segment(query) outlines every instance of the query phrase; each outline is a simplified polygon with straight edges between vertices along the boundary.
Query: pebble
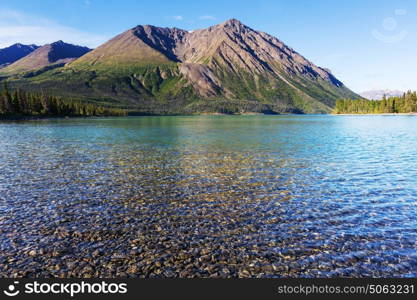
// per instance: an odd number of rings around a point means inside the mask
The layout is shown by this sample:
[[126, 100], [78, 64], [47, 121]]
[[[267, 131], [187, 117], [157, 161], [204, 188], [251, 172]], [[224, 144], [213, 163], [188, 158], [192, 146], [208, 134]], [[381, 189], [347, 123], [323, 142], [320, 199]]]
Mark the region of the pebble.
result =
[[[259, 158], [232, 153], [202, 152], [198, 154], [187, 152], [174, 161], [160, 149], [143, 153], [140, 146], [131, 148], [127, 157], [115, 150], [111, 156], [99, 157], [77, 154], [68, 144], [62, 155], [54, 158], [54, 165], [42, 165], [43, 159], [35, 161], [49, 171], [35, 180], [26, 179], [25, 184], [18, 177], [6, 179], [7, 171], [1, 172], [1, 182], [15, 180], [15, 185], [22, 187], [19, 193], [0, 187], [0, 209], [9, 211], [0, 215], [0, 278], [37, 277], [77, 278], [154, 277], [209, 278], [306, 277], [402, 277], [417, 273], [416, 239], [406, 239], [406, 233], [384, 236], [373, 230], [354, 235], [360, 224], [345, 222], [354, 213], [334, 199], [308, 198], [293, 194], [292, 190], [311, 188], [303, 185], [296, 186], [295, 177], [302, 175], [282, 167], [281, 160], [262, 160], [263, 168], [255, 168]], [[95, 147], [106, 147], [105, 139]], [[93, 169], [89, 168], [91, 160], [95, 164]], [[98, 151], [94, 146], [90, 151]]]

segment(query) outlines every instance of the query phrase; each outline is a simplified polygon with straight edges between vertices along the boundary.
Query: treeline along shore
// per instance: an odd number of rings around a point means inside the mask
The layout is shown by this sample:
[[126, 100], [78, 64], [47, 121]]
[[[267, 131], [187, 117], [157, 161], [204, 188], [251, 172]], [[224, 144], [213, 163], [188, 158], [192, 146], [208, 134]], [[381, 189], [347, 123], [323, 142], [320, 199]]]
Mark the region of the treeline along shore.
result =
[[385, 97], [381, 100], [371, 100], [361, 99], [357, 100], [347, 99], [337, 100], [333, 114], [385, 114], [408, 113], [413, 113], [417, 112], [417, 92], [408, 91], [400, 97], [391, 97], [387, 98]]
[[0, 118], [7, 119], [9, 118], [16, 119], [28, 117], [63, 117], [67, 116], [71, 117], [104, 116], [122, 116], [127, 115], [127, 111], [122, 109], [106, 107], [94, 103], [84, 102], [52, 96], [45, 92], [35, 93], [37, 92], [28, 92], [21, 89], [10, 89], [5, 81], [0, 91]]
[[[2, 87], [0, 87], [0, 119], [10, 119], [52, 117], [78, 117], [101, 116], [125, 116], [129, 114], [135, 115], [132, 111], [125, 109], [104, 106], [96, 103], [70, 99], [50, 95], [46, 92], [29, 92], [19, 88], [9, 88], [7, 82], [4, 82]], [[417, 92], [408, 91], [399, 97], [385, 97], [381, 100], [351, 99], [345, 99], [337, 100], [334, 108], [332, 114], [400, 114], [417, 113]]]

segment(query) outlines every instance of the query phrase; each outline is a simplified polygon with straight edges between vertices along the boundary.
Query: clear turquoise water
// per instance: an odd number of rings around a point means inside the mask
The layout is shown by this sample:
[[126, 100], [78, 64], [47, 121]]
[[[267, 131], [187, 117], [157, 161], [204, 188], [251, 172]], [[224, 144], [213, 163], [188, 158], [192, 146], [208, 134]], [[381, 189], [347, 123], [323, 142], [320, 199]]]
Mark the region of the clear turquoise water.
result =
[[[409, 116], [193, 116], [189, 117], [146, 117], [49, 120], [0, 123], [0, 263], [17, 256], [19, 261], [0, 269], [2, 276], [26, 269], [33, 259], [24, 254], [27, 249], [59, 248], [63, 254], [55, 259], [75, 259], [90, 255], [94, 249], [101, 248], [106, 256], [129, 253], [132, 241], [139, 236], [144, 245], [157, 245], [164, 241], [182, 242], [182, 250], [170, 246], [131, 258], [140, 265], [141, 260], [171, 255], [207, 244], [228, 250], [225, 262], [235, 266], [236, 272], [242, 268], [252, 268], [249, 263], [256, 261], [258, 266], [251, 271], [254, 276], [388, 276], [417, 277], [417, 117]], [[35, 274], [54, 275], [45, 265], [46, 258], [37, 258]], [[82, 238], [59, 238], [57, 230], [80, 233]], [[99, 269], [99, 274], [113, 276], [109, 271]], [[233, 265], [232, 257], [243, 257]], [[100, 241], [90, 237], [98, 235], [104, 236]], [[272, 272], [268, 266], [277, 265]]]

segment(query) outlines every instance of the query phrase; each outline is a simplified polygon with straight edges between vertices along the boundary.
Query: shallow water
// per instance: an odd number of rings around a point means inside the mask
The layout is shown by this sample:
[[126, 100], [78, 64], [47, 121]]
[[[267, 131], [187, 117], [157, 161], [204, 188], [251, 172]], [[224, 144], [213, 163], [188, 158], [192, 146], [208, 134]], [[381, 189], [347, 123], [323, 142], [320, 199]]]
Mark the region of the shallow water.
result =
[[376, 276], [417, 277], [417, 117], [411, 116], [194, 116], [190, 117], [146, 117], [49, 120], [0, 123], [0, 276], [113, 277], [117, 276], [244, 277], [348, 277]]

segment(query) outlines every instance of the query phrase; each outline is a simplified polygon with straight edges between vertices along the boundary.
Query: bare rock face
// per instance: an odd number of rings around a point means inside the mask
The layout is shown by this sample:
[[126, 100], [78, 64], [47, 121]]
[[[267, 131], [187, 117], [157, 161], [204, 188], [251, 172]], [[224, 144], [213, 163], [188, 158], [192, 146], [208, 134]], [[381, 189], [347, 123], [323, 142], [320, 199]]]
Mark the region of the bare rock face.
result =
[[207, 97], [216, 96], [221, 89], [221, 82], [217, 79], [208, 66], [200, 64], [192, 63], [182, 63], [179, 67], [180, 72], [186, 77], [194, 88], [199, 91], [200, 95]]
[[[290, 75], [295, 74], [309, 77], [313, 79], [321, 79], [337, 86], [343, 85], [328, 70], [316, 66], [303, 57], [276, 38], [265, 33], [256, 31], [248, 27], [237, 20], [233, 19], [215, 26], [191, 32], [176, 28], [162, 28], [148, 25], [138, 26], [116, 37], [93, 51], [78, 61], [83, 62], [89, 60], [94, 63], [108, 59], [118, 62], [117, 58], [132, 56], [132, 61], [145, 61], [148, 56], [150, 61], [156, 59], [157, 53], [169, 61], [189, 64], [182, 70], [196, 68], [196, 73], [201, 73], [201, 65], [206, 65], [209, 69], [228, 68], [233, 72], [237, 73], [243, 70], [251, 75], [268, 73], [278, 75], [283, 71]], [[215, 83], [216, 79], [211, 81]]]
[[184, 38], [188, 33], [187, 31], [176, 28], [161, 28], [148, 25], [143, 26], [139, 26], [133, 29], [134, 34], [143, 41], [149, 46], [164, 54], [168, 58], [173, 61], [180, 61], [175, 53], [177, 48], [182, 42]]
[[328, 70], [318, 67], [290, 48], [276, 38], [265, 33], [256, 31], [246, 26], [237, 20], [233, 19], [209, 28], [195, 31], [185, 36], [177, 51], [179, 59], [186, 62], [201, 63], [205, 63], [211, 68], [229, 67], [233, 72], [237, 73], [242, 70], [252, 75], [259, 74], [268, 74], [279, 76], [283, 71], [289, 75], [300, 75], [315, 80], [320, 79], [336, 86], [344, 85], [334, 77]]
[[77, 60], [71, 65], [76, 66], [103, 66], [112, 67], [116, 65], [131, 65], [140, 62], [145, 63], [150, 62], [165, 63], [170, 61], [164, 54], [153, 48], [147, 45], [145, 41], [137, 37], [135, 33], [135, 29], [132, 29], [118, 35], [109, 41], [83, 56]]

